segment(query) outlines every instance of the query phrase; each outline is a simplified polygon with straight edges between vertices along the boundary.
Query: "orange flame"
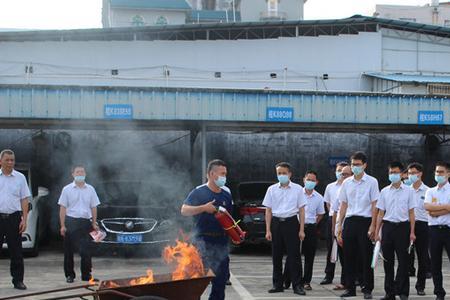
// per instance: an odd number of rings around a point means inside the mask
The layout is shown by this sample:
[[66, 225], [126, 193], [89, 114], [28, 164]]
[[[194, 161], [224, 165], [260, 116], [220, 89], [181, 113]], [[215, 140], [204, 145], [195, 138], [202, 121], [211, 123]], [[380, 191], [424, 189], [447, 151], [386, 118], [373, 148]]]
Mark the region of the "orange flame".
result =
[[167, 264], [171, 264], [178, 263], [172, 275], [172, 280], [178, 280], [196, 278], [200, 277], [204, 275], [204, 268], [202, 260], [198, 250], [195, 246], [186, 242], [181, 241], [177, 240], [175, 246], [168, 246], [164, 248], [163, 255], [164, 260]]
[[140, 277], [132, 280], [128, 283], [133, 286], [135, 285], [139, 285], [152, 283], [154, 282], [154, 278], [153, 271], [150, 269], [148, 269], [147, 272], [147, 276]]
[[95, 285], [96, 284], [96, 280], [95, 282], [93, 275], [92, 277], [92, 274], [88, 282], [90, 285]]

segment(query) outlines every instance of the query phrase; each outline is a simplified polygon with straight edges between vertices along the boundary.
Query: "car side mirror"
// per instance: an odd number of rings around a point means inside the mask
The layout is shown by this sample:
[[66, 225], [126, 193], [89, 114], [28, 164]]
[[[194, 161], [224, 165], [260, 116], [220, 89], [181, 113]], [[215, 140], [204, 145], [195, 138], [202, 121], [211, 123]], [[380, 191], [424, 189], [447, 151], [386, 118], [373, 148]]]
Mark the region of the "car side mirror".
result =
[[44, 197], [48, 195], [49, 194], [49, 190], [47, 188], [43, 187], [38, 187], [38, 197]]

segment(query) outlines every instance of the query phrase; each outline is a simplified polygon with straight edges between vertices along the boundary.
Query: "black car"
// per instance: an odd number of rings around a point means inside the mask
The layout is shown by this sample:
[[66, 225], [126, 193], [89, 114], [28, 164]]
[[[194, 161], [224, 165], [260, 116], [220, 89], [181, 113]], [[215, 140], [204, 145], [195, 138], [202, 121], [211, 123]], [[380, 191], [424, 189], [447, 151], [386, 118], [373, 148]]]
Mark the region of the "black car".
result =
[[236, 220], [240, 220], [239, 224], [244, 231], [246, 231], [246, 238], [243, 244], [254, 244], [267, 243], [265, 236], [266, 231], [265, 224], [265, 208], [262, 204], [264, 197], [269, 186], [270, 186], [275, 182], [258, 182], [242, 182], [237, 187], [237, 196], [235, 200], [234, 216]]
[[120, 249], [127, 250], [127, 253], [136, 250], [146, 249], [150, 248], [154, 249], [157, 255], [162, 247], [172, 242], [176, 239], [178, 233], [175, 227], [174, 210], [167, 201], [155, 201], [153, 195], [148, 191], [150, 184], [142, 181], [111, 181], [96, 184], [96, 189], [101, 202], [98, 208], [98, 221], [100, 229], [106, 232], [107, 236], [102, 242], [96, 244], [96, 248], [101, 248], [105, 253], [107, 249], [113, 250]]

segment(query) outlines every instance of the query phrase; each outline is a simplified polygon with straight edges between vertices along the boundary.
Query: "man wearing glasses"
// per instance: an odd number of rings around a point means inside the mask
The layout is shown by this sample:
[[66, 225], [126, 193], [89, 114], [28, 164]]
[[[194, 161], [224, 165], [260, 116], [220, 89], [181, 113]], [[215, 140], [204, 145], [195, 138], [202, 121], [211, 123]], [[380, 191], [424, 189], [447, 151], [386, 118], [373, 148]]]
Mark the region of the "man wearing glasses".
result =
[[[338, 230], [338, 236], [342, 236], [346, 269], [346, 292], [340, 296], [345, 298], [356, 296], [356, 290], [355, 281], [358, 267], [355, 258], [360, 256], [363, 269], [362, 276], [363, 274], [362, 291], [364, 294], [364, 299], [372, 299], [372, 291], [374, 287], [374, 275], [371, 266], [371, 257], [373, 249], [372, 241], [375, 237], [375, 230], [377, 214], [376, 203], [379, 197], [378, 180], [364, 172], [367, 167], [367, 156], [362, 152], [355, 152], [351, 158], [351, 164], [353, 176], [343, 182], [339, 196], [341, 202]], [[344, 232], [341, 228], [345, 218], [345, 223]]]

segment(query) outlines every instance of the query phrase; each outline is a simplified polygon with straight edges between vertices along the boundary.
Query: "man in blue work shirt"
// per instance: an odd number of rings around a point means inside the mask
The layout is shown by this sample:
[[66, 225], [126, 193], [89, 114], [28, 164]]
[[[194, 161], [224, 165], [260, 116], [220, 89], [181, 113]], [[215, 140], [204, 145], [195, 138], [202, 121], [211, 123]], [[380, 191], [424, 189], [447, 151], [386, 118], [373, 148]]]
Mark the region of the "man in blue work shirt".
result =
[[188, 195], [181, 209], [182, 216], [193, 216], [194, 220], [194, 226], [193, 241], [201, 253], [205, 269], [211, 268], [216, 277], [212, 280], [212, 288], [209, 297], [210, 300], [223, 300], [225, 297], [225, 287], [229, 271], [229, 261], [228, 256], [229, 252], [228, 245], [228, 236], [223, 228], [214, 216], [219, 206], [225, 207], [230, 213], [232, 208], [232, 198], [229, 189], [225, 187], [227, 171], [226, 164], [220, 160], [213, 160], [209, 162], [207, 169], [207, 183], [196, 188]]

